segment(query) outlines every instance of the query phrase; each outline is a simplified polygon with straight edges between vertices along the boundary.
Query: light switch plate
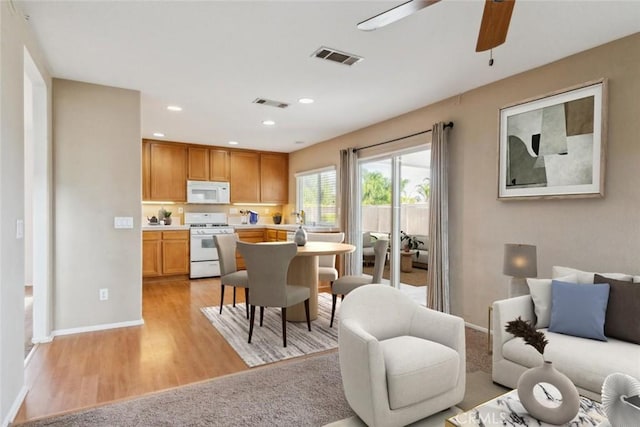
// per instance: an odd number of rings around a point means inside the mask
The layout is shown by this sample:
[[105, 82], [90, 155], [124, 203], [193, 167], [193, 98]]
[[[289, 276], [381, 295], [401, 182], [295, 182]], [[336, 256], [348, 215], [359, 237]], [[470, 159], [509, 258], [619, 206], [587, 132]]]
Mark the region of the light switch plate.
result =
[[24, 220], [20, 219], [19, 218], [16, 222], [16, 239], [23, 239], [24, 237]]
[[132, 229], [133, 227], [133, 217], [114, 217], [114, 228], [119, 229]]

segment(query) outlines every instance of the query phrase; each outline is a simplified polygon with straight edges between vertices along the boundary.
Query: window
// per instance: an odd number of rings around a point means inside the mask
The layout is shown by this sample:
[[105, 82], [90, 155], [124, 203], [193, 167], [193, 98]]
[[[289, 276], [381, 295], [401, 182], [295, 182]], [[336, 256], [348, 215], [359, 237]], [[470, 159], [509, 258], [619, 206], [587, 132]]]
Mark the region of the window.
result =
[[297, 191], [297, 211], [305, 210], [306, 224], [313, 225], [336, 225], [336, 172], [335, 167], [331, 167], [322, 169], [300, 173], [296, 175]]

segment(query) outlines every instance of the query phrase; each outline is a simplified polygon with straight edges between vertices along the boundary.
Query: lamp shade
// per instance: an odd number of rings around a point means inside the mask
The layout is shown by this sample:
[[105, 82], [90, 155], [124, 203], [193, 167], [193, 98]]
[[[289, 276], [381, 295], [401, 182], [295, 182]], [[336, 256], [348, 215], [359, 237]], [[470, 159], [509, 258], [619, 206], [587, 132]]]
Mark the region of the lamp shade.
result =
[[523, 244], [505, 244], [504, 255], [503, 274], [518, 278], [537, 277], [537, 263], [536, 246]]

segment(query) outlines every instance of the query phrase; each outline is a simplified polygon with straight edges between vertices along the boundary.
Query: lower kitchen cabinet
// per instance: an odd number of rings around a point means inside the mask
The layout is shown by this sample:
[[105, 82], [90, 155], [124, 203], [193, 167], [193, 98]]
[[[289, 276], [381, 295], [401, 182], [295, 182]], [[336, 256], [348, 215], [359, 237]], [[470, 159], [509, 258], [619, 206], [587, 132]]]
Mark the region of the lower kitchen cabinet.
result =
[[[261, 242], [268, 241], [265, 230], [261, 229], [257, 230], [235, 230], [238, 235], [238, 240], [246, 242], [255, 243]], [[236, 262], [238, 270], [242, 270], [246, 269], [246, 266], [244, 260], [237, 251], [236, 256]]]
[[190, 261], [189, 254], [189, 230], [174, 230], [170, 231], [143, 231], [143, 277], [156, 277], [189, 274]]

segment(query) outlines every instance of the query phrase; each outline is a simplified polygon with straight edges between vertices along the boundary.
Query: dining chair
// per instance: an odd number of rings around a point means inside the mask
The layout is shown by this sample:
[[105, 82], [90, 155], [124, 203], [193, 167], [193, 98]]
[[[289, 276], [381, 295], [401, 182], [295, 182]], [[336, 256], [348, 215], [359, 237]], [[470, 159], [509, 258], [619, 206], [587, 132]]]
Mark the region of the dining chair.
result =
[[[336, 254], [332, 255], [325, 255], [319, 256], [319, 266], [318, 270], [320, 282], [329, 282], [331, 286], [338, 277], [338, 272], [335, 267], [336, 259]], [[307, 237], [308, 241], [319, 241], [341, 243], [344, 241], [344, 232], [338, 233], [307, 233]]]
[[222, 310], [224, 303], [224, 296], [225, 286], [233, 286], [233, 308], [236, 304], [236, 287], [244, 287], [245, 295], [246, 317], [249, 318], [249, 288], [247, 270], [237, 270], [236, 257], [236, 250], [238, 238], [237, 234], [219, 234], [213, 236], [218, 253], [220, 266], [221, 295], [220, 300], [220, 314], [222, 314]]
[[330, 325], [332, 328], [334, 319], [337, 297], [340, 294], [343, 301], [345, 295], [357, 288], [364, 285], [381, 283], [382, 275], [387, 256], [388, 241], [380, 239], [374, 242], [374, 252], [375, 258], [373, 276], [367, 275], [349, 275], [343, 276], [334, 281], [332, 285], [332, 307]]
[[288, 285], [287, 280], [288, 269], [291, 261], [297, 254], [297, 246], [294, 242], [286, 243], [257, 243], [237, 242], [238, 250], [245, 260], [248, 274], [248, 281], [251, 291], [250, 322], [248, 341], [250, 343], [252, 338], [256, 306], [261, 307], [261, 312], [264, 307], [281, 307], [283, 346], [287, 347], [286, 332], [286, 308], [304, 302], [305, 311], [308, 330], [311, 331], [309, 307], [310, 289], [304, 286]]

